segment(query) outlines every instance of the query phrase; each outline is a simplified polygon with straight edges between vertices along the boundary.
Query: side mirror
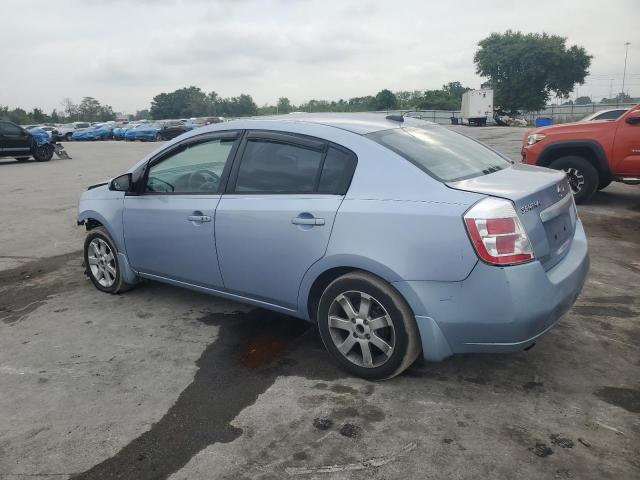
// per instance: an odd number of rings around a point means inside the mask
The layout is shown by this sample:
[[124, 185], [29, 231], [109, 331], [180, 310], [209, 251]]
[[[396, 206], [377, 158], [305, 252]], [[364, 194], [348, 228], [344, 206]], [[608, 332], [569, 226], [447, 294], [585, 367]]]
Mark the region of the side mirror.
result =
[[132, 173], [127, 173], [111, 180], [109, 184], [109, 190], [114, 191], [120, 191], [127, 192], [131, 190], [132, 184]]
[[626, 123], [633, 125], [638, 124], [640, 124], [640, 110], [636, 110], [628, 115], [625, 119]]

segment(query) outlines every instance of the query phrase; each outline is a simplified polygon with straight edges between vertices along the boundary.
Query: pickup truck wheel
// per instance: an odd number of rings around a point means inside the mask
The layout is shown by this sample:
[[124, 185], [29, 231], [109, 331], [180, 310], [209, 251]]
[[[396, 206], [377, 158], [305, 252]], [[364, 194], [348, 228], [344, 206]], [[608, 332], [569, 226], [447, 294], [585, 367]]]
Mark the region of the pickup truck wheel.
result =
[[557, 159], [551, 163], [550, 167], [559, 170], [563, 170], [566, 172], [574, 197], [576, 204], [585, 203], [591, 198], [598, 188], [600, 180], [597, 170], [589, 161], [582, 157], [578, 156], [565, 156]]
[[54, 153], [54, 149], [52, 145], [48, 144], [36, 146], [33, 152], [33, 156], [36, 161], [43, 162], [50, 161]]
[[402, 372], [415, 361], [420, 352], [420, 340], [413, 312], [399, 293], [386, 282], [368, 273], [356, 271], [342, 276], [332, 282], [324, 291], [318, 304], [317, 319], [319, 331], [325, 347], [341, 367], [349, 373], [368, 379], [377, 380], [392, 378]]

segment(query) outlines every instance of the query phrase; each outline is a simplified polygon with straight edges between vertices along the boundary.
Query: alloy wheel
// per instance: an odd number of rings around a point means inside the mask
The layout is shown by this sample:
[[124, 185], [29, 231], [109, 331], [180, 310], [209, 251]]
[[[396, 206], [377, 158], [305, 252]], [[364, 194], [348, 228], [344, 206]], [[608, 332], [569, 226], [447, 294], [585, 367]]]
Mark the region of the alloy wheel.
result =
[[574, 195], [580, 192], [584, 186], [585, 180], [583, 175], [577, 168], [572, 167], [564, 169], [567, 175], [572, 191]]
[[381, 303], [371, 296], [363, 292], [357, 291], [348, 291], [337, 296], [330, 305], [328, 323], [331, 338], [340, 353], [351, 362], [361, 367], [368, 368], [378, 367], [386, 363], [394, 351], [396, 339], [393, 323], [390, 316]]
[[93, 277], [102, 287], [107, 288], [111, 287], [115, 282], [117, 274], [117, 266], [115, 257], [107, 242], [100, 238], [94, 238], [89, 245], [87, 257], [89, 268]]

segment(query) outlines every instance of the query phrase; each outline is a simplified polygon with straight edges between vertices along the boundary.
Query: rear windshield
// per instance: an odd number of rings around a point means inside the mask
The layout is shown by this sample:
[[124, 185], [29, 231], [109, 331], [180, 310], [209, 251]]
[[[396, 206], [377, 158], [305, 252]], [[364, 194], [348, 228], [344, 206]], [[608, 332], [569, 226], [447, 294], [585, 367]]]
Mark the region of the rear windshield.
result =
[[424, 128], [408, 127], [379, 131], [366, 135], [371, 139], [400, 155], [433, 177], [443, 182], [452, 182], [495, 172], [510, 166], [509, 162], [494, 151], [467, 137], [442, 127], [428, 127]]

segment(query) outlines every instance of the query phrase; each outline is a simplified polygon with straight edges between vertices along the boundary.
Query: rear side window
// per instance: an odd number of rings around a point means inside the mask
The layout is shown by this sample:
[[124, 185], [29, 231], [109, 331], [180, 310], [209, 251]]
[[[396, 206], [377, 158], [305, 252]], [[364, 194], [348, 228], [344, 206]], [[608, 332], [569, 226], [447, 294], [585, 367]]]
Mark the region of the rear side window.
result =
[[333, 147], [329, 147], [324, 163], [320, 179], [318, 190], [319, 193], [336, 194], [344, 195], [347, 191], [356, 166], [357, 161], [355, 155], [350, 152]]
[[422, 128], [411, 127], [386, 130], [366, 135], [373, 140], [400, 155], [433, 177], [443, 182], [451, 182], [488, 174], [508, 167], [510, 163], [494, 151], [465, 136], [441, 127], [428, 127]]
[[239, 168], [235, 188], [235, 193], [310, 193], [315, 191], [316, 181], [323, 155], [322, 151], [293, 144], [276, 142], [263, 139], [248, 139]]

